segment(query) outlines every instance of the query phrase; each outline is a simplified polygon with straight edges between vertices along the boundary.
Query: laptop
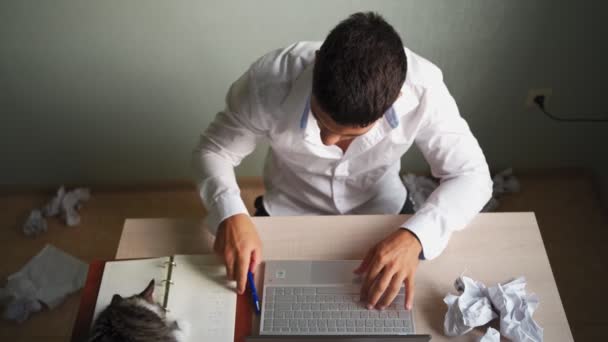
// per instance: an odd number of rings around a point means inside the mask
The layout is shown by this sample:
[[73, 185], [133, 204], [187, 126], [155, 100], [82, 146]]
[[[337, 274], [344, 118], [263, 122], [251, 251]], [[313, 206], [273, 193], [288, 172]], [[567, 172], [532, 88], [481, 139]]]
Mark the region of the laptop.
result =
[[[283, 341], [301, 341], [297, 339], [284, 339], [289, 335], [304, 339], [308, 336], [326, 336], [331, 340], [330, 336], [351, 336], [351, 340], [342, 341], [359, 341], [361, 336], [398, 336], [415, 335], [415, 330], [413, 312], [404, 309], [405, 292], [403, 286], [394, 301], [384, 310], [368, 310], [365, 303], [359, 301], [362, 278], [352, 272], [361, 262], [357, 260], [334, 260], [312, 261], [290, 260], [265, 261], [262, 308], [260, 324], [260, 336], [255, 341], [263, 341], [264, 335], [269, 341], [278, 336], [284, 336]], [[421, 339], [390, 339], [394, 341], [402, 340], [413, 341], [429, 341], [430, 335], [416, 335]]]
[[302, 336], [276, 335], [271, 336], [267, 335], [263, 336], [248, 336], [245, 338], [245, 342], [312, 342], [310, 341], [319, 342], [426, 342], [430, 341], [430, 335], [416, 335], [382, 336], [378, 335], [360, 336], [314, 336], [316, 335]]

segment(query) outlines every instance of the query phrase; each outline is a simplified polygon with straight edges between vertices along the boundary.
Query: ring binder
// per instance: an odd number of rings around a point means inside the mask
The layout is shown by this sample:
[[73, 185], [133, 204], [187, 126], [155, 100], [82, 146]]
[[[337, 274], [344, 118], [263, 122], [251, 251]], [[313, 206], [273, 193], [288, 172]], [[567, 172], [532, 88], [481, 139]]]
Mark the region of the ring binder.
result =
[[170, 256], [169, 261], [164, 262], [164, 265], [168, 268], [167, 273], [167, 275], [166, 279], [161, 280], [161, 284], [165, 284], [165, 290], [162, 307], [165, 312], [169, 312], [168, 305], [169, 296], [170, 288], [175, 283], [171, 280], [172, 272], [174, 267], [177, 267], [177, 264], [174, 259], [174, 256]]
[[[191, 324], [189, 333], [191, 341], [242, 342], [242, 337], [250, 332], [252, 312], [248, 296], [237, 296], [233, 282], [224, 279], [226, 272], [223, 263], [213, 254], [208, 255], [182, 255], [133, 260], [120, 260], [104, 263], [95, 280], [97, 285], [94, 289], [82, 294], [91, 296], [89, 312], [82, 324], [82, 334], [78, 335], [84, 338], [71, 341], [78, 342], [86, 340], [92, 322], [97, 314], [110, 303], [113, 295], [117, 293], [132, 294], [131, 283], [149, 283], [151, 278], [155, 280], [154, 299], [158, 308], [174, 318], [193, 317], [202, 320], [205, 324]], [[88, 287], [89, 280], [95, 273], [91, 268], [86, 282]], [[193, 291], [200, 292], [193, 296]], [[130, 282], [123, 281], [130, 278]], [[243, 326], [247, 326], [245, 331]]]

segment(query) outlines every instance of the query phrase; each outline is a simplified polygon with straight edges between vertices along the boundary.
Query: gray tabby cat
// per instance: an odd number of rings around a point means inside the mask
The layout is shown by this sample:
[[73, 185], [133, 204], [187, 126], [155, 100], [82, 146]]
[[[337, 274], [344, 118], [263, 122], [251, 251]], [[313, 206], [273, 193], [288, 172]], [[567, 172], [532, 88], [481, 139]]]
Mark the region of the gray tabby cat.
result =
[[172, 321], [167, 318], [164, 311], [160, 305], [154, 302], [153, 295], [155, 283], [153, 278], [143, 292], [130, 297], [124, 298], [117, 294], [114, 295], [109, 306], [100, 313], [93, 326], [89, 342], [180, 342], [184, 341], [185, 334], [176, 321]]

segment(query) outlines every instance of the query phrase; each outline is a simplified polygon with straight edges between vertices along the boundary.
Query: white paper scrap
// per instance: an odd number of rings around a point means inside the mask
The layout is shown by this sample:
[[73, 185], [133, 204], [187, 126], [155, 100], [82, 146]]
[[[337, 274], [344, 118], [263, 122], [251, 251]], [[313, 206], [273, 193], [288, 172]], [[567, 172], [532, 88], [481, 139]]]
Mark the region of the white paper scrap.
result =
[[68, 226], [74, 226], [80, 224], [80, 217], [78, 211], [82, 206], [83, 202], [90, 199], [90, 190], [87, 188], [77, 188], [66, 193], [64, 186], [61, 186], [54, 197], [46, 204], [42, 211], [45, 217], [51, 217], [60, 215], [65, 221]]
[[9, 320], [15, 321], [19, 323], [23, 322], [29, 318], [30, 314], [40, 311], [42, 307], [40, 303], [37, 299], [26, 297], [18, 298], [13, 300], [8, 304], [4, 310], [3, 314], [3, 318]]
[[484, 284], [464, 276], [459, 278], [455, 282], [455, 288], [462, 293], [458, 296], [449, 294], [444, 298], [444, 302], [448, 305], [448, 310], [445, 317], [444, 324], [444, 331], [447, 336], [458, 336], [467, 333], [475, 327], [483, 325], [487, 323], [498, 316], [492, 309], [491, 303], [487, 295], [487, 290]]
[[[448, 307], [444, 323], [444, 331], [446, 335], [451, 336], [463, 335], [476, 327], [484, 325], [496, 317], [500, 317], [500, 334], [515, 342], [543, 342], [543, 329], [533, 320], [532, 316], [539, 304], [539, 298], [534, 294], [526, 294], [526, 279], [522, 277], [488, 288], [482, 283], [467, 277], [463, 276], [456, 280], [454, 285], [460, 295], [449, 294], [443, 299]], [[496, 329], [488, 330], [482, 341], [487, 342], [500, 337], [494, 337]]]
[[80, 224], [80, 217], [78, 211], [82, 206], [82, 202], [86, 201], [90, 199], [90, 193], [89, 189], [83, 188], [77, 188], [65, 194], [62, 201], [61, 206], [62, 217], [64, 218], [68, 226], [74, 226]]
[[479, 342], [500, 342], [500, 333], [495, 329], [491, 327], [490, 326], [487, 330], [485, 335], [480, 338]]
[[40, 210], [34, 208], [30, 213], [23, 227], [23, 231], [25, 235], [30, 236], [34, 236], [46, 232], [48, 229], [47, 223]]
[[500, 311], [500, 320], [501, 318], [500, 330], [501, 334], [515, 342], [523, 341], [528, 342], [537, 342], [543, 340], [543, 329], [533, 320], [532, 316], [539, 304], [539, 298], [534, 294], [526, 294], [525, 288], [526, 282], [524, 277], [520, 277], [504, 284], [500, 284], [487, 289], [493, 305]]
[[43, 214], [47, 217], [51, 217], [59, 215], [63, 198], [65, 194], [65, 189], [62, 185], [58, 190], [55, 196], [47, 203], [43, 209]]
[[78, 290], [84, 286], [88, 267], [81, 261], [50, 245], [46, 245], [43, 250], [30, 260], [22, 269], [8, 277], [6, 289], [11, 292], [15, 298], [34, 298], [46, 304], [49, 308], [53, 308], [60, 304], [67, 295]]

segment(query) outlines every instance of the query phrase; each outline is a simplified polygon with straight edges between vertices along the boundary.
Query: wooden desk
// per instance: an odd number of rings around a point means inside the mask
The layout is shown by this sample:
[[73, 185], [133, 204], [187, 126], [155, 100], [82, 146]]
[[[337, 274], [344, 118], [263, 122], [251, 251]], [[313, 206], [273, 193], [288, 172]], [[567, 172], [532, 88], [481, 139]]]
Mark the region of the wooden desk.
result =
[[[482, 213], [463, 231], [454, 234], [448, 247], [441, 256], [434, 260], [421, 262], [416, 276], [416, 294], [414, 307], [417, 331], [421, 333], [431, 333], [434, 341], [475, 341], [485, 333], [485, 328], [476, 330], [462, 337], [450, 338], [443, 336], [443, 323], [446, 307], [442, 300], [446, 293], [454, 291], [453, 282], [462, 273], [490, 285], [522, 275], [528, 279], [528, 291], [538, 293], [541, 303], [533, 318], [544, 328], [545, 341], [569, 341], [573, 340], [535, 217], [533, 213]], [[406, 215], [367, 216], [253, 217], [264, 246], [264, 259], [361, 259], [369, 248], [399, 226], [405, 219]], [[125, 223], [116, 257], [120, 259], [164, 256], [174, 254], [211, 253], [212, 239], [201, 220], [175, 219], [128, 219]]]

